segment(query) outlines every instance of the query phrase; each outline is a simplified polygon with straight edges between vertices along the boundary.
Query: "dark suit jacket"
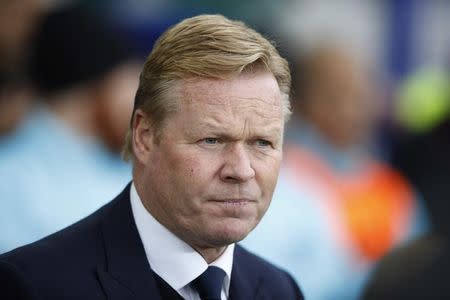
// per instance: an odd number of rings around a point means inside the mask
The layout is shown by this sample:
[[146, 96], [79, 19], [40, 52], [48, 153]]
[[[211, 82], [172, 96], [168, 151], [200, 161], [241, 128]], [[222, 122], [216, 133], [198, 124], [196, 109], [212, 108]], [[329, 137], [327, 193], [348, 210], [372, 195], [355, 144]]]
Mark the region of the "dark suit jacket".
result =
[[[118, 197], [88, 217], [65, 229], [39, 241], [0, 256], [0, 299], [44, 299], [48, 300], [77, 299], [111, 299], [123, 300], [130, 299], [162, 299], [152, 271], [145, 254], [132, 214], [128, 186]], [[230, 287], [230, 300], [266, 299], [303, 299], [300, 290], [290, 275], [236, 245]]]

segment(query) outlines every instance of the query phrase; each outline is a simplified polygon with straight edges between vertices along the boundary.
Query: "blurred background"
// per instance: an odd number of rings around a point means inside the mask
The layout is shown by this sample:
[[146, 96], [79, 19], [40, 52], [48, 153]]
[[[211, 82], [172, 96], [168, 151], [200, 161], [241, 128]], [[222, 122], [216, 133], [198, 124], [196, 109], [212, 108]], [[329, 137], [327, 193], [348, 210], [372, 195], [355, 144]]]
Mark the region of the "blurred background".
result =
[[450, 1], [446, 0], [358, 0], [200, 1], [162, 0], [94, 0], [86, 1], [28, 0], [2, 0], [0, 7], [0, 253], [39, 239], [80, 219], [112, 199], [131, 179], [131, 167], [120, 159], [120, 151], [132, 109], [140, 68], [158, 36], [171, 25], [187, 17], [203, 13], [219, 13], [245, 22], [275, 42], [280, 52], [290, 61], [293, 77], [292, 105], [294, 112], [286, 132], [284, 161], [271, 208], [259, 226], [242, 244], [291, 272], [309, 300], [344, 299], [429, 299], [450, 296], [449, 274], [450, 190]]

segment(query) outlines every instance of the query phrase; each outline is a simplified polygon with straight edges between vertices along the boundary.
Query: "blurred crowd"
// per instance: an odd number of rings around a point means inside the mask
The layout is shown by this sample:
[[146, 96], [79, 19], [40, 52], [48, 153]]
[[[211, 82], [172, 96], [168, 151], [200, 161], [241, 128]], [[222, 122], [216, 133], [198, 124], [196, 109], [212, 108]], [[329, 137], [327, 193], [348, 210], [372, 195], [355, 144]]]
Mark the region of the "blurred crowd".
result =
[[131, 178], [130, 166], [120, 159], [121, 146], [129, 121], [138, 80], [140, 62], [135, 56], [127, 41], [90, 11], [82, 6], [69, 6], [46, 8], [41, 2], [30, 0], [3, 1], [1, 12], [11, 21], [0, 29], [16, 35], [15, 39], [3, 33], [1, 65], [0, 105], [2, 118], [0, 146], [0, 189], [2, 196], [0, 215], [1, 232], [0, 237], [0, 251], [4, 251], [30, 242], [63, 228], [92, 212], [117, 194]]
[[[271, 206], [259, 226], [243, 243], [246, 247], [289, 271], [299, 283], [307, 300], [395, 299], [430, 299], [430, 295], [450, 295], [450, 288], [446, 283], [449, 274], [450, 202], [445, 201], [450, 194], [450, 81], [448, 64], [405, 68], [404, 56], [390, 69], [381, 65], [370, 52], [355, 46], [339, 35], [327, 35], [285, 29], [286, 24], [273, 28], [282, 13], [275, 13], [272, 1], [262, 1], [257, 11], [254, 0], [245, 5], [235, 1], [220, 5], [202, 1], [70, 1], [8, 0], [0, 3], [0, 253], [34, 241], [77, 221], [109, 201], [131, 180], [131, 167], [122, 160], [120, 154], [131, 114], [141, 64], [151, 49], [153, 42], [166, 27], [187, 16], [202, 13], [219, 13], [248, 22], [279, 42], [280, 49], [289, 58], [293, 77], [292, 115], [285, 132], [284, 160]], [[414, 6], [415, 1], [393, 1], [381, 1], [395, 13], [400, 4]], [[309, 1], [297, 1], [295, 7], [302, 7], [299, 16], [308, 15]], [[294, 13], [287, 1], [281, 1], [288, 20]], [[392, 38], [384, 47], [391, 49], [404, 49], [405, 45], [394, 47]], [[446, 48], [443, 61], [450, 59], [450, 48]]]

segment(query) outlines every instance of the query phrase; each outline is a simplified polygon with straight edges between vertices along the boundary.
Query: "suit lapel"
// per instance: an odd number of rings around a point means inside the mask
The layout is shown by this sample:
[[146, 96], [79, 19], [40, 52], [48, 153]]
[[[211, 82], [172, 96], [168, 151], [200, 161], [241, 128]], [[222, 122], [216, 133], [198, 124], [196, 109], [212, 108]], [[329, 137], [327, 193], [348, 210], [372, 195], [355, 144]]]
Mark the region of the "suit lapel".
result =
[[99, 269], [97, 272], [101, 283], [109, 299], [150, 299], [161, 300], [160, 295], [150, 267], [140, 238], [133, 218], [129, 196], [130, 188], [130, 183], [125, 189], [113, 202], [104, 216], [101, 229], [102, 231], [106, 255], [106, 270]]
[[262, 279], [260, 275], [255, 273], [251, 265], [245, 256], [246, 256], [245, 250], [244, 250], [238, 245], [236, 245], [234, 253], [233, 265], [231, 277], [230, 288], [230, 300], [243, 300], [256, 299], [256, 297], [260, 292], [261, 283]]
[[127, 287], [123, 285], [114, 278], [108, 273], [98, 268], [97, 272], [99, 279], [104, 291], [108, 297], [109, 300], [129, 300], [136, 299], [136, 295]]

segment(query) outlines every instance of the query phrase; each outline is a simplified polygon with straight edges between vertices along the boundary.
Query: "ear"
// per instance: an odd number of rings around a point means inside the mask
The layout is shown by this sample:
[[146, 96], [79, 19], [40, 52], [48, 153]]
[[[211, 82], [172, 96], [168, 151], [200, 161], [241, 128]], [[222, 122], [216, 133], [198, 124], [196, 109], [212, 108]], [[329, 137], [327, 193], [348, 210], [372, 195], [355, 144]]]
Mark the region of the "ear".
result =
[[142, 164], [146, 164], [149, 158], [150, 152], [154, 142], [154, 131], [152, 127], [150, 119], [146, 113], [139, 109], [137, 109], [134, 114], [133, 125], [132, 123], [133, 135], [132, 142], [134, 157]]

